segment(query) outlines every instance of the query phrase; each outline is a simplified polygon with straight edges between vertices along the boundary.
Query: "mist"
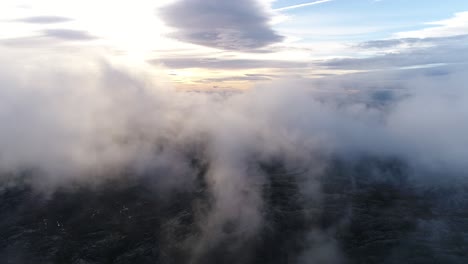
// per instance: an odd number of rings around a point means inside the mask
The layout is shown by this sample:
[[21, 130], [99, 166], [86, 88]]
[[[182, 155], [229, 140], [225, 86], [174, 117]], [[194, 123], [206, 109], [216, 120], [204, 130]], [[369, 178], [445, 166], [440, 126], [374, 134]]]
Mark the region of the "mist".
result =
[[[304, 227], [297, 237], [300, 245], [286, 263], [348, 263], [346, 251], [335, 235], [350, 224], [352, 204], [345, 203], [326, 228], [316, 222], [329, 212], [327, 208], [327, 187], [340, 164], [351, 171], [370, 160], [378, 160], [377, 165], [369, 165], [372, 181], [380, 183], [394, 180], [392, 170], [380, 169], [380, 163], [398, 162], [404, 170], [405, 186], [391, 185], [403, 192], [409, 188], [453, 188], [466, 185], [468, 180], [468, 99], [466, 71], [462, 68], [446, 66], [448, 74], [432, 75], [424, 70], [377, 72], [364, 75], [355, 74], [312, 81], [291, 79], [271, 82], [238, 93], [182, 91], [171, 87], [162, 68], [145, 65], [128, 65], [91, 54], [67, 55], [57, 54], [42, 56], [25, 52], [0, 52], [0, 176], [0, 190], [4, 191], [25, 183], [37, 195], [51, 198], [57, 193], [74, 193], [82, 188], [98, 193], [110, 188], [112, 182], [125, 178], [124, 184], [129, 186], [144, 179], [154, 196], [172, 202], [176, 193], [189, 193], [191, 198], [203, 185], [202, 199], [188, 198], [186, 205], [193, 213], [193, 224], [196, 231], [185, 239], [183, 248], [189, 252], [185, 263], [203, 263], [223, 259], [215, 254], [219, 249], [235, 263], [249, 263], [257, 237], [271, 226], [271, 201], [265, 198], [265, 189], [274, 190], [274, 181], [298, 182], [296, 191], [286, 197], [298, 197], [295, 203], [304, 208], [315, 208], [301, 215]], [[380, 83], [385, 79], [392, 79], [385, 86], [359, 87], [361, 83]], [[344, 86], [351, 83], [358, 84], [352, 91]], [[349, 176], [358, 183], [360, 175]], [[286, 223], [294, 219], [283, 218]]]

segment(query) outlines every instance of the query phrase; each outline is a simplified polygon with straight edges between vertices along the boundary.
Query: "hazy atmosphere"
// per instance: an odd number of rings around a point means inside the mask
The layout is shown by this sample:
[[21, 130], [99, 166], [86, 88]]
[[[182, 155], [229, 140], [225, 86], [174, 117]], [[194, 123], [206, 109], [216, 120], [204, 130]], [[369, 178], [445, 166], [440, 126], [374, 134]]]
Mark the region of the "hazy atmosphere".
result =
[[290, 264], [402, 263], [468, 263], [468, 1], [340, 0], [207, 0], [111, 1], [5, 0], [0, 3], [0, 211], [0, 263], [17, 264], [177, 263]]

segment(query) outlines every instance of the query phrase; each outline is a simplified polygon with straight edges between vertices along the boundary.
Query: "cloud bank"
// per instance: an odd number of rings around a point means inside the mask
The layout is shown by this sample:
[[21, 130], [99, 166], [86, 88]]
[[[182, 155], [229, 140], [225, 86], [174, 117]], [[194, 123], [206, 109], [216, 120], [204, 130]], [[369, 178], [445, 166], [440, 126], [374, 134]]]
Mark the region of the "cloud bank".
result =
[[362, 49], [382, 49], [396, 47], [403, 45], [410, 45], [409, 47], [398, 49], [395, 51], [383, 52], [374, 56], [363, 58], [348, 58], [332, 59], [317, 63], [317, 65], [335, 69], [362, 70], [391, 69], [395, 69], [405, 67], [421, 67], [433, 64], [462, 64], [468, 62], [468, 57], [465, 55], [468, 48], [466, 44], [467, 35], [446, 37], [419, 39], [395, 39], [365, 42], [358, 45]]
[[[268, 166], [282, 165], [284, 171], [279, 177], [291, 177], [301, 181], [300, 192], [308, 203], [320, 204], [321, 194], [318, 178], [330, 159], [357, 160], [366, 156], [401, 159], [416, 172], [412, 180], [421, 184], [453, 183], [466, 180], [468, 145], [468, 94], [465, 88], [466, 76], [464, 71], [452, 71], [444, 75], [416, 75], [403, 78], [399, 85], [405, 90], [401, 96], [388, 97], [390, 101], [372, 106], [372, 101], [357, 100], [343, 92], [337, 97], [324, 96], [318, 88], [292, 82], [282, 82], [233, 95], [178, 92], [159, 84], [151, 74], [85, 55], [37, 55], [1, 52], [2, 61], [7, 62], [0, 66], [0, 123], [0, 169], [3, 183], [28, 172], [34, 175], [30, 180], [38, 189], [53, 191], [58, 186], [66, 186], [72, 183], [100, 185], [107, 179], [129, 172], [136, 177], [151, 177], [158, 193], [195, 188], [197, 179], [202, 173], [210, 199], [210, 207], [201, 210], [197, 220], [198, 232], [192, 258], [202, 264], [205, 253], [227, 242], [231, 249], [244, 249], [266, 225], [264, 188], [269, 184]], [[308, 231], [307, 248], [297, 259], [305, 263], [312, 260], [339, 264], [340, 247], [331, 236], [312, 228]], [[444, 178], [433, 178], [426, 175], [439, 175], [446, 174]], [[382, 77], [369, 75], [369, 80]], [[317, 252], [332, 252], [325, 256]]]

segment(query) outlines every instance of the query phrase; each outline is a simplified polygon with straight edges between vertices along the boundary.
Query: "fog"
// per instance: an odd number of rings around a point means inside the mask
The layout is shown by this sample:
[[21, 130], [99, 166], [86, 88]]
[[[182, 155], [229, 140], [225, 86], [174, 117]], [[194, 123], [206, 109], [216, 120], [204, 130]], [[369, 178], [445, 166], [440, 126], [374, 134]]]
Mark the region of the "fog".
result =
[[[50, 194], [63, 187], [81, 185], [97, 188], [115, 177], [151, 177], [155, 195], [166, 196], [175, 191], [194, 190], [198, 175], [204, 175], [211, 202], [209, 208], [201, 210], [196, 223], [201, 229], [192, 253], [194, 261], [202, 261], [204, 252], [217, 246], [223, 239], [230, 238], [231, 247], [245, 248], [266, 225], [263, 187], [269, 184], [268, 173], [262, 166], [282, 165], [285, 175], [291, 175], [301, 182], [300, 191], [306, 202], [321, 205], [323, 197], [319, 180], [331, 160], [338, 159], [354, 162], [366, 157], [401, 160], [411, 168], [411, 182], [416, 185], [449, 185], [467, 181], [468, 174], [468, 108], [467, 75], [459, 68], [447, 66], [448, 74], [432, 75], [422, 70], [357, 75], [351, 75], [317, 81], [286, 80], [260, 85], [250, 90], [233, 94], [184, 91], [173, 89], [159, 67], [143, 65], [128, 65], [90, 54], [68, 55], [58, 54], [42, 56], [19, 52], [15, 53], [0, 52], [0, 166], [2, 186], [12, 186], [28, 171], [28, 184], [41, 193]], [[310, 228], [305, 242], [307, 249], [297, 258], [300, 263], [342, 263], [340, 246], [326, 231]], [[345, 89], [343, 83], [376, 83], [390, 77], [395, 80], [392, 87], [357, 87], [353, 90]], [[372, 95], [380, 93], [388, 96], [383, 99]]]

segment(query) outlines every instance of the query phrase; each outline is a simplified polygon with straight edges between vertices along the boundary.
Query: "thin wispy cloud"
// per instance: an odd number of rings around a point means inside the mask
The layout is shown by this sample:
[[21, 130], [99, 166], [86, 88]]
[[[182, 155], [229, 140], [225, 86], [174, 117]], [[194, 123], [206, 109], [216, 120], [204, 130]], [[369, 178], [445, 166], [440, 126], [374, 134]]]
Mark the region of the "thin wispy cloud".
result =
[[79, 30], [63, 29], [49, 29], [43, 31], [44, 35], [48, 37], [51, 37], [63, 40], [71, 40], [75, 41], [92, 40], [98, 38], [90, 34], [86, 31]]
[[14, 22], [19, 22], [35, 24], [47, 24], [60, 23], [72, 21], [72, 19], [67, 17], [55, 16], [30, 16], [32, 17], [28, 17], [20, 19], [14, 20]]
[[274, 10], [277, 11], [285, 11], [300, 8], [309, 6], [316, 5], [333, 1], [334, 0], [321, 0], [317, 1], [311, 2], [301, 4], [293, 5], [280, 8]]

